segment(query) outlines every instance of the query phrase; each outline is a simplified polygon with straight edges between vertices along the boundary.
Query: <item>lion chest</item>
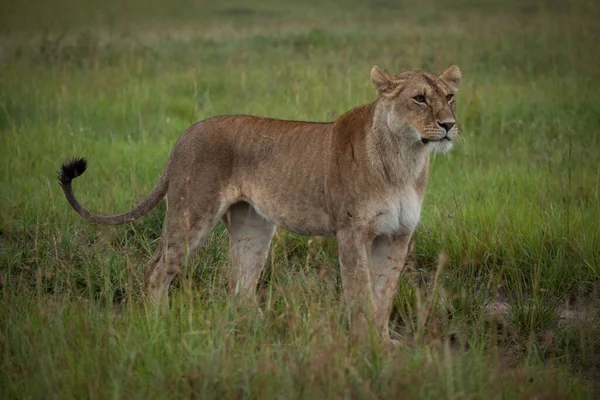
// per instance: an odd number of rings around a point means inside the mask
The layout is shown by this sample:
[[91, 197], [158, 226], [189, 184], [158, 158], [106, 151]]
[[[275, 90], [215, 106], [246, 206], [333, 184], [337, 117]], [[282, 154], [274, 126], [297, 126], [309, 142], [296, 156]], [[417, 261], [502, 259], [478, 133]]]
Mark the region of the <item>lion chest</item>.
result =
[[372, 222], [375, 233], [380, 234], [388, 235], [400, 233], [412, 233], [417, 227], [420, 217], [422, 202], [415, 190], [411, 189], [406, 191], [392, 195], [374, 204], [375, 214]]

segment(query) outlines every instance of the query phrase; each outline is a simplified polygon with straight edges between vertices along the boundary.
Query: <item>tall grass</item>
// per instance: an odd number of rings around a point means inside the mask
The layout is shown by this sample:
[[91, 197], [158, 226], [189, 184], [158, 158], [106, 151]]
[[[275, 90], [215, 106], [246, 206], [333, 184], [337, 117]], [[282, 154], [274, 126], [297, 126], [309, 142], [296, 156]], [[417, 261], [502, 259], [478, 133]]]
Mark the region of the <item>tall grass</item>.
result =
[[[242, 398], [469, 398], [594, 397], [600, 364], [600, 258], [599, 75], [600, 55], [596, 50], [600, 9], [593, 1], [449, 2], [342, 1], [281, 3], [263, 0], [259, 3], [186, 1], [164, 2], [61, 2], [13, 2], [0, 5], [0, 293], [0, 392], [3, 398], [160, 397]], [[78, 197], [89, 209], [110, 213], [128, 209], [147, 194], [160, 174], [174, 141], [192, 122], [218, 114], [243, 113], [318, 121], [332, 120], [348, 109], [375, 99], [368, 72], [374, 63], [393, 72], [421, 68], [438, 73], [456, 62], [465, 76], [457, 103], [462, 140], [449, 155], [435, 158], [412, 258], [398, 287], [391, 329], [404, 346], [391, 352], [376, 343], [363, 349], [348, 342], [334, 239], [306, 238], [278, 231], [259, 289], [260, 311], [237, 304], [226, 296], [227, 236], [221, 226], [173, 284], [171, 312], [158, 316], [140, 301], [143, 267], [155, 250], [164, 212], [164, 204], [136, 223], [114, 228], [87, 224], [70, 209], [55, 180], [55, 171], [64, 159], [77, 155], [89, 158], [89, 172], [74, 185]]]

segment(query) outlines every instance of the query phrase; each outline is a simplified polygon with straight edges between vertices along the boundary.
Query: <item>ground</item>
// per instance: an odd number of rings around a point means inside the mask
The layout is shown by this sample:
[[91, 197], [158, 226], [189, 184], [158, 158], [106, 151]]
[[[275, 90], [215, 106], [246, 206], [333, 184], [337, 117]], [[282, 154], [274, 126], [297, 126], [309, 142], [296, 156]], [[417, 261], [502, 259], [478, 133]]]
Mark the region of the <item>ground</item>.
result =
[[[2, 398], [471, 398], [592, 398], [600, 391], [600, 169], [598, 161], [600, 113], [599, 5], [592, 1], [391, 1], [361, 2], [353, 0], [279, 2], [118, 0], [33, 2], [3, 2], [0, 7], [0, 394]], [[141, 302], [143, 267], [156, 248], [165, 204], [138, 222], [114, 228], [87, 224], [67, 205], [54, 173], [65, 159], [80, 155], [89, 159], [88, 172], [73, 185], [82, 204], [104, 214], [126, 211], [149, 192], [160, 174], [175, 140], [191, 123], [215, 115], [237, 113], [328, 122], [350, 108], [376, 99], [368, 74], [374, 64], [395, 73], [413, 68], [440, 73], [451, 64], [459, 65], [464, 77], [457, 100], [461, 138], [451, 153], [433, 158], [430, 181], [410, 263], [400, 281], [393, 314], [392, 334], [402, 345], [393, 351], [374, 343], [366, 349], [348, 342], [347, 319], [341, 302], [335, 240], [303, 237], [278, 230], [260, 287], [260, 310], [233, 303], [226, 295], [227, 235], [219, 225], [206, 247], [190, 259], [171, 290], [171, 311], [159, 315]]]

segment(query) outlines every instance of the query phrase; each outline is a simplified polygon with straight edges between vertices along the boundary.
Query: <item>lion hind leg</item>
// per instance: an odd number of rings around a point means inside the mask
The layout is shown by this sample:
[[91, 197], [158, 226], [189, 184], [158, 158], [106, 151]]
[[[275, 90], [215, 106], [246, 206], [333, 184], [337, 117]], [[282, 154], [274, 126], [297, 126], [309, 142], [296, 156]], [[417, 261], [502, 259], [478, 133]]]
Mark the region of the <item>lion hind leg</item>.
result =
[[230, 207], [223, 218], [230, 237], [229, 255], [230, 265], [229, 291], [245, 300], [254, 300], [259, 279], [267, 259], [271, 240], [275, 231], [275, 225], [263, 217], [248, 203], [242, 202], [234, 204]]
[[187, 208], [180, 207], [180, 204], [169, 205], [158, 249], [152, 260], [147, 264], [145, 278], [146, 294], [152, 302], [168, 307], [168, 288], [175, 275], [181, 271], [181, 267], [206, 241], [226, 208], [226, 202], [220, 202], [207, 207], [201, 212], [193, 212]]

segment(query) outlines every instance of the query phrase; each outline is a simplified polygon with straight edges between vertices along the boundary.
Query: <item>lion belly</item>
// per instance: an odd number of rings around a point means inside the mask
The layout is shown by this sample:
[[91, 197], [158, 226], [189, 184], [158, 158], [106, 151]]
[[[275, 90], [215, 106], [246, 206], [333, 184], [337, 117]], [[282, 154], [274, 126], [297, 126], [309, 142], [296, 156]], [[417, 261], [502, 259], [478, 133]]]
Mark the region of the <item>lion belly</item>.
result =
[[295, 196], [292, 189], [283, 189], [267, 196], [260, 193], [250, 197], [246, 200], [252, 204], [258, 213], [281, 228], [298, 234], [311, 236], [315, 235], [324, 236], [331, 236], [330, 218], [325, 207], [325, 203], [318, 200], [315, 195], [302, 196]]

